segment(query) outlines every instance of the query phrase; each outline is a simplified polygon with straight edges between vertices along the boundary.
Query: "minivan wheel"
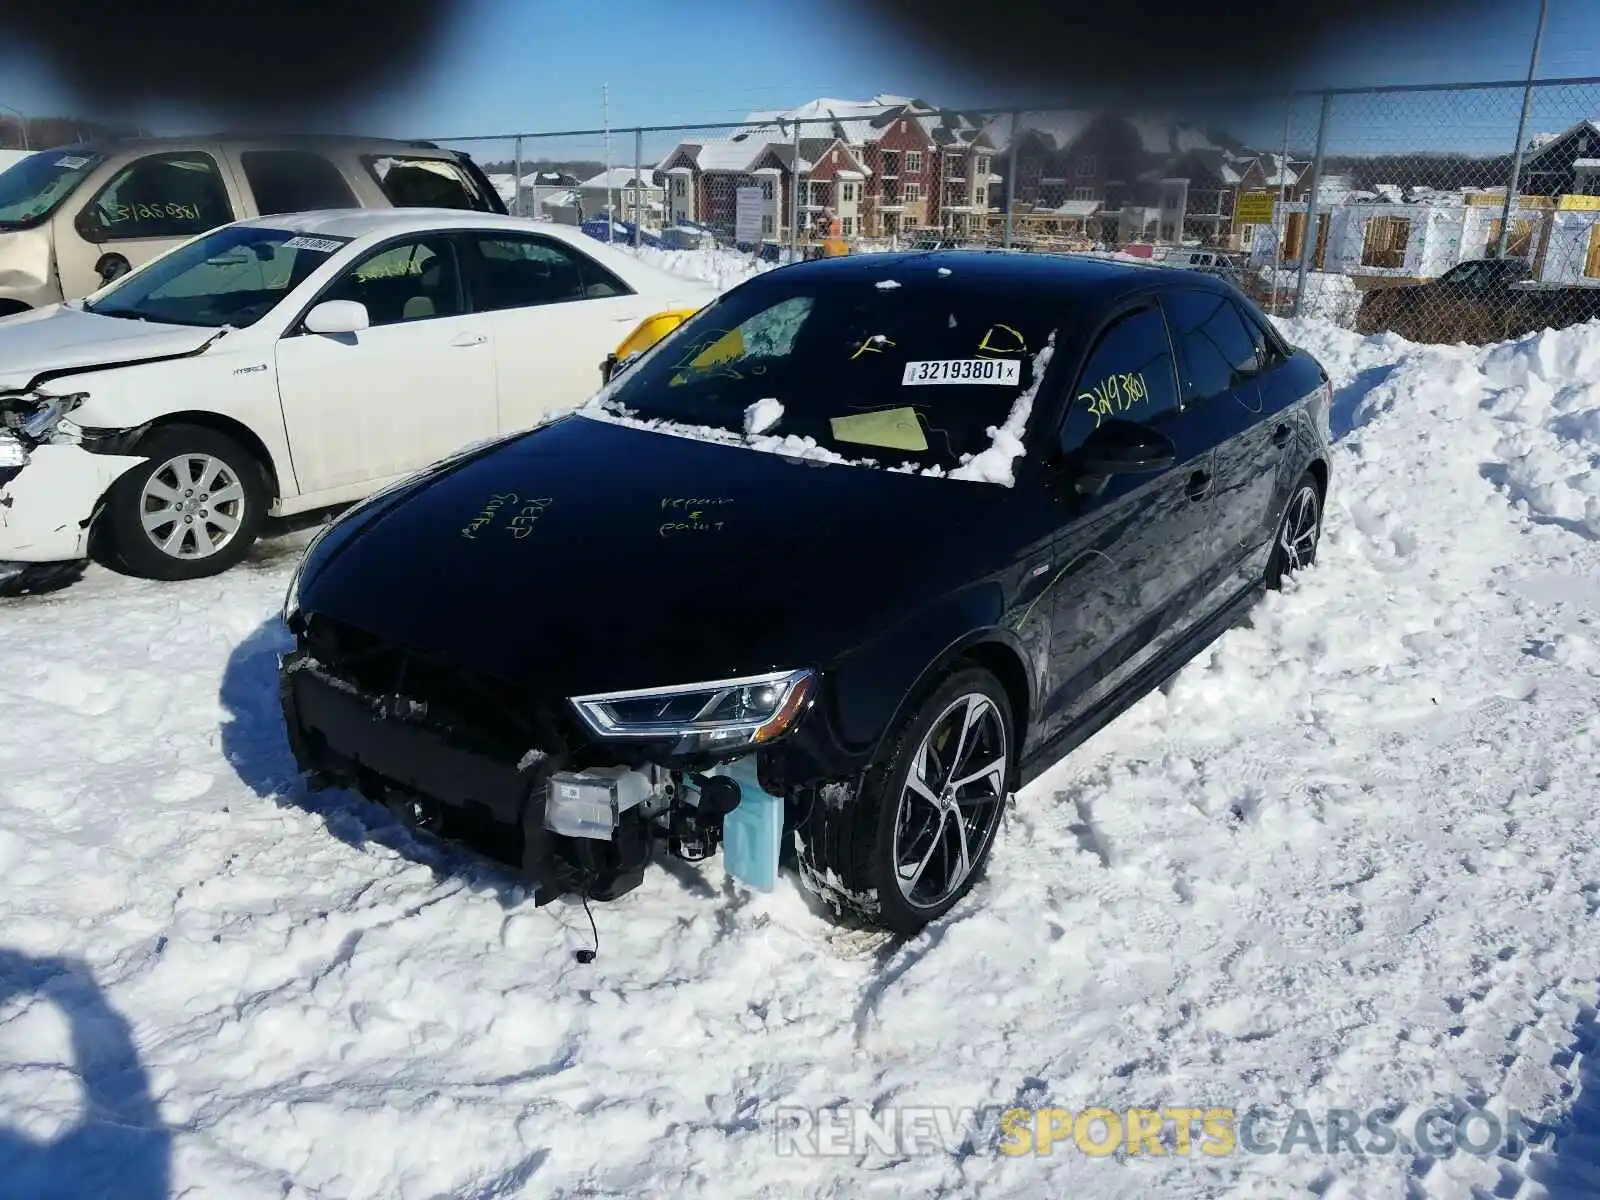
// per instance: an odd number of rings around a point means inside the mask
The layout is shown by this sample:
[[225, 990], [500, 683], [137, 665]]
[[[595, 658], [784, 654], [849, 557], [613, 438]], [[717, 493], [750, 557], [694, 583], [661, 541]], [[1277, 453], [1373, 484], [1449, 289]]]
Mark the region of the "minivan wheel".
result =
[[1278, 589], [1286, 577], [1308, 568], [1313, 564], [1320, 540], [1323, 507], [1321, 490], [1314, 475], [1306, 471], [1295, 485], [1277, 528], [1266, 572], [1266, 583], [1269, 588]]
[[802, 881], [838, 912], [909, 936], [952, 909], [980, 877], [1000, 825], [1014, 776], [1015, 739], [1010, 704], [998, 680], [986, 670], [967, 666], [948, 676], [903, 725], [887, 758], [868, 771], [858, 795], [841, 806], [830, 803], [825, 792], [814, 800], [800, 830], [799, 862]]
[[243, 559], [258, 536], [269, 499], [270, 488], [262, 466], [251, 453], [227, 435], [205, 427], [177, 425], [157, 428], [134, 449], [147, 460], [120, 477], [109, 492], [104, 517], [113, 555], [121, 567], [138, 576], [171, 582], [220, 574]]

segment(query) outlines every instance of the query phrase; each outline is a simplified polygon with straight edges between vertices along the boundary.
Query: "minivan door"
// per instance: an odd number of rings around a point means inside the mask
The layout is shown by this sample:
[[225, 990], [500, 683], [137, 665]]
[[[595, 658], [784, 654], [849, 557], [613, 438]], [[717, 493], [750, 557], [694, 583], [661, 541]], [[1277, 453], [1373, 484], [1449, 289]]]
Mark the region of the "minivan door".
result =
[[240, 209], [240, 197], [231, 175], [218, 154], [206, 149], [158, 150], [130, 158], [86, 201], [69, 203], [56, 218], [54, 231], [58, 271], [64, 298], [79, 298], [99, 289], [105, 281], [98, 270], [103, 262], [121, 272], [141, 265], [192, 238], [234, 220]]

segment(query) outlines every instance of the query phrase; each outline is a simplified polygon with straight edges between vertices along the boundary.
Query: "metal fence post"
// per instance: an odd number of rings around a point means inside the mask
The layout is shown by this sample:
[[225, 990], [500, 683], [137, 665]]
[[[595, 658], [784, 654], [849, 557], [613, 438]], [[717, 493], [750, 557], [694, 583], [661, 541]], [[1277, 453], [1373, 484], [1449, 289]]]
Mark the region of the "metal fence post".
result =
[[1534, 83], [1547, 14], [1547, 0], [1541, 0], [1540, 13], [1533, 44], [1514, 150], [1496, 253], [1496, 258], [1505, 258], [1512, 225], [1512, 213], [1519, 185], [1527, 126], [1530, 117]]
[[523, 156], [523, 138], [519, 136], [515, 139], [514, 148], [514, 172], [512, 213], [519, 217], [523, 216], [522, 194]]
[[1274, 234], [1275, 238], [1270, 314], [1277, 317], [1279, 304], [1278, 300], [1281, 283], [1282, 260], [1286, 215], [1284, 208], [1284, 181], [1288, 168], [1290, 132], [1295, 98], [1291, 94], [1286, 101], [1285, 123], [1282, 154], [1273, 177]]
[[1312, 187], [1307, 196], [1307, 209], [1292, 316], [1298, 318], [1302, 313], [1308, 268], [1315, 255], [1315, 249], [1320, 239], [1317, 232], [1318, 210], [1318, 194], [1322, 188], [1324, 156], [1331, 96], [1324, 92], [1321, 100], [1315, 150], [1311, 169]]
[[634, 160], [635, 167], [634, 180], [634, 200], [633, 245], [637, 249], [641, 244], [642, 214], [646, 193], [642, 178], [643, 134], [642, 127], [635, 130]]
[[801, 154], [801, 136], [802, 122], [797, 119], [794, 123], [792, 148], [793, 156], [791, 186], [791, 205], [790, 238], [791, 262], [799, 258], [799, 236], [801, 187], [800, 180]]
[[1007, 159], [1003, 247], [1009, 249], [1013, 243], [1013, 216], [1014, 212], [1017, 168], [1017, 146], [1021, 131], [1021, 110], [1013, 110], [1011, 128], [1007, 151]]

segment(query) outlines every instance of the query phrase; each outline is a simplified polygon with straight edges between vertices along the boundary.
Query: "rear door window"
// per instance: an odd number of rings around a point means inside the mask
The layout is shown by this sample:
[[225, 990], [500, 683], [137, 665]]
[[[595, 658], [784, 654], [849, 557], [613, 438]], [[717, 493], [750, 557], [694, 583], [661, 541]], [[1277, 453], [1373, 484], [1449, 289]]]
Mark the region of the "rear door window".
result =
[[240, 163], [261, 215], [360, 207], [350, 186], [336, 165], [323, 155], [299, 150], [251, 150], [240, 154]]
[[390, 155], [386, 156], [364, 156], [361, 161], [394, 207], [429, 207], [481, 211], [495, 211], [467, 171], [453, 161], [415, 156]]
[[1162, 298], [1180, 354], [1186, 402], [1202, 402], [1226, 393], [1254, 376], [1260, 369], [1258, 344], [1235, 305], [1223, 294], [1197, 291], [1177, 291]]
[[233, 208], [217, 162], [211, 155], [199, 152], [175, 152], [146, 155], [129, 164], [103, 188], [85, 211], [92, 228], [107, 240], [192, 237], [234, 220]]
[[631, 291], [618, 278], [588, 256], [554, 239], [518, 235], [480, 234], [473, 239], [479, 251], [483, 309], [492, 311], [628, 295]]

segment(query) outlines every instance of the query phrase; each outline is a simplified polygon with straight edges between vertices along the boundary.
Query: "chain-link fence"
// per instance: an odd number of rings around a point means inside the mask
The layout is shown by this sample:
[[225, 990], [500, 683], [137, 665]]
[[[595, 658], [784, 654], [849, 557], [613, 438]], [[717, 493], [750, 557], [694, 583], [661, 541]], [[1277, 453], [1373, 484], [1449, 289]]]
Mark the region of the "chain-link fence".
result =
[[1315, 315], [1363, 332], [1393, 331], [1419, 341], [1489, 341], [1600, 316], [1600, 78], [1538, 82], [1357, 90], [1173, 106], [1146, 113], [1072, 110], [958, 111], [886, 98], [857, 105], [823, 100], [785, 113], [755, 113], [742, 122], [451, 140], [487, 168], [512, 212], [579, 226], [600, 239], [680, 250], [708, 246], [776, 261], [879, 249], [955, 245], [1121, 256], [1228, 275], [1274, 315]]

